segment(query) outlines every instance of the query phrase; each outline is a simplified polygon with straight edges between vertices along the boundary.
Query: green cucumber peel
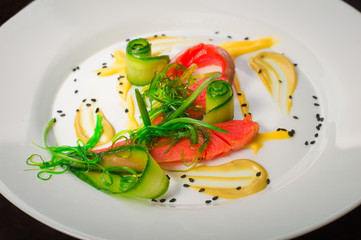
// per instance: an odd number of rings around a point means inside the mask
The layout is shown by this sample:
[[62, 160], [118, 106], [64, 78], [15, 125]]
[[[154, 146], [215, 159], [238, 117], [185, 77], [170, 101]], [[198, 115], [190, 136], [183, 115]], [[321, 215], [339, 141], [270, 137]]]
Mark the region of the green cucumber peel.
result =
[[142, 38], [138, 38], [133, 40], [128, 43], [126, 50], [127, 73], [127, 77], [128, 81], [134, 85], [139, 86], [143, 86], [149, 84], [154, 76], [155, 73], [160, 71], [170, 62], [169, 56], [165, 55], [151, 57], [151, 45], [146, 39]]
[[223, 80], [215, 81], [208, 85], [207, 89], [206, 98], [206, 112], [204, 116], [203, 121], [213, 124], [221, 122], [224, 122], [232, 120], [234, 115], [234, 104], [233, 89], [229, 82]]

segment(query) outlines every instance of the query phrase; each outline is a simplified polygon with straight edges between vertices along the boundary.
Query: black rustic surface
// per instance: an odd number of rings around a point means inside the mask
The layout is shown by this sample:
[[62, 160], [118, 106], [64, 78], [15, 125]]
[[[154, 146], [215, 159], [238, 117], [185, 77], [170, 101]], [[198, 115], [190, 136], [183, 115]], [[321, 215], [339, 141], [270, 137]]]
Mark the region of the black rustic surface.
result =
[[[16, 207], [0, 194], [0, 240], [15, 239], [35, 239], [40, 240], [44, 239], [73, 240], [74, 238], [62, 233], [47, 226], [34, 219], [23, 212]], [[294, 240], [323, 239], [331, 239], [344, 240], [361, 239], [361, 230], [360, 226], [361, 214], [361, 207], [359, 207], [337, 220], [321, 228], [297, 238]], [[29, 0], [0, 0], [0, 26], [4, 23], [32, 1]], [[355, 8], [361, 11], [361, 0], [346, 0], [346, 2]], [[358, 30], [361, 26], [352, 26]]]

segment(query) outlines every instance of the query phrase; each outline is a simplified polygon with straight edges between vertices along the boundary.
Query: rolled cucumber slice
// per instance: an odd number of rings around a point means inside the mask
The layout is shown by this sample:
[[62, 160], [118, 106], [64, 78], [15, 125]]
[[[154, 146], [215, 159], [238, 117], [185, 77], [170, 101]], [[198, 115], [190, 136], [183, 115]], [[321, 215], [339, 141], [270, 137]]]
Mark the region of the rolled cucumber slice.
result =
[[[122, 159], [120, 162], [128, 164], [133, 161], [138, 168], [144, 167], [140, 174], [138, 175], [138, 179], [136, 183], [125, 191], [121, 186], [124, 182], [124, 177], [130, 176], [117, 172], [111, 172], [112, 184], [107, 183], [104, 178], [106, 178], [102, 172], [92, 171], [83, 171], [78, 168], [71, 167], [71, 171], [80, 179], [101, 191], [114, 196], [128, 196], [151, 199], [162, 196], [168, 189], [169, 185], [169, 179], [161, 168], [145, 149], [137, 145], [130, 146], [120, 146], [118, 150], [122, 152], [118, 157]], [[102, 159], [103, 163], [107, 164], [107, 158], [104, 159], [104, 156], [110, 156], [116, 152], [104, 154]], [[114, 166], [113, 162], [112, 164], [108, 166]]]

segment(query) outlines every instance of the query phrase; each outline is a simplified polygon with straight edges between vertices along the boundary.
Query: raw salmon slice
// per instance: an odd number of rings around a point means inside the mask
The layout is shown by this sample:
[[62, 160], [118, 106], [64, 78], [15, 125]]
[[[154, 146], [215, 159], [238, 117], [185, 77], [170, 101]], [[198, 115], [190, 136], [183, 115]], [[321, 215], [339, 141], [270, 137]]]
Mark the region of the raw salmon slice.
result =
[[229, 132], [229, 134], [224, 133], [215, 131], [212, 131], [212, 135], [215, 135], [222, 139], [225, 142], [230, 145], [232, 150], [236, 150], [240, 149], [250, 142], [257, 133], [258, 133], [259, 129], [259, 124], [248, 119], [243, 119], [245, 120], [233, 120], [226, 122], [214, 124], [216, 126], [225, 130]]
[[[239, 150], [251, 141], [259, 131], [259, 124], [247, 119], [242, 120], [233, 120], [226, 122], [215, 124], [215, 126], [222, 128], [229, 132], [228, 134], [211, 130], [211, 140], [207, 147], [200, 157], [206, 160], [208, 160], [227, 154], [232, 150]], [[199, 154], [197, 149], [200, 145], [191, 146], [189, 139], [183, 139], [173, 147], [169, 152], [165, 153], [169, 148], [170, 144], [159, 146], [154, 146], [150, 151], [150, 153], [155, 160], [160, 163], [169, 162], [181, 162], [183, 157], [185, 162], [190, 162]], [[167, 141], [166, 139], [159, 140], [164, 142]]]

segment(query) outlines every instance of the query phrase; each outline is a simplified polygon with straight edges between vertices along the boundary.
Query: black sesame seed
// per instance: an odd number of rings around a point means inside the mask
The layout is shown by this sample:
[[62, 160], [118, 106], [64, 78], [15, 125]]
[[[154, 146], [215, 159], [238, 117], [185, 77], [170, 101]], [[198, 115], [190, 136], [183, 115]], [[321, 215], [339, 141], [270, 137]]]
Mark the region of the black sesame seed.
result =
[[218, 196], [215, 196], [211, 199], [213, 200], [217, 200], [218, 198]]
[[92, 102], [96, 102], [96, 99], [92, 98], [94, 99], [91, 99]]
[[76, 68], [78, 71], [80, 69], [78, 65]]
[[119, 94], [123, 94], [123, 91], [119, 91]]
[[99, 112], [99, 108], [96, 108], [95, 113], [98, 113]]
[[168, 179], [170, 179], [169, 175], [166, 175]]
[[315, 144], [315, 141], [311, 141], [310, 144]]
[[78, 80], [76, 79], [72, 80], [75, 82]]
[[258, 73], [260, 74], [262, 71], [262, 69], [259, 69]]
[[248, 105], [245, 103], [240, 106], [245, 107]]
[[86, 106], [89, 107], [92, 105], [89, 103], [87, 103]]
[[161, 36], [165, 36], [167, 35], [163, 33], [162, 35], [161, 33]]
[[296, 67], [297, 67], [297, 63], [292, 64]]
[[77, 94], [78, 92], [78, 90], [75, 90], [74, 93]]
[[56, 122], [56, 118], [53, 118], [53, 122], [55, 123]]
[[205, 203], [207, 204], [211, 203], [211, 200], [206, 200]]
[[292, 99], [293, 98], [292, 95], [289, 95], [289, 99]]
[[320, 106], [320, 104], [316, 103], [314, 103], [314, 106]]
[[249, 37], [245, 37], [244, 40], [249, 40]]
[[79, 109], [76, 109], [76, 112], [79, 112]]
[[57, 110], [57, 113], [62, 113], [62, 110]]
[[129, 111], [126, 107], [125, 112], [126, 113], [130, 112]]
[[270, 179], [268, 179], [266, 180], [267, 184], [270, 184]]
[[106, 65], [108, 64], [104, 62], [103, 64], [102, 62], [102, 65]]
[[279, 80], [279, 83], [282, 83], [282, 80]]
[[300, 119], [296, 116], [293, 116], [294, 119]]
[[102, 72], [98, 72], [97, 75], [100, 75], [101, 73]]
[[176, 198], [173, 198], [168, 201], [170, 202], [175, 202], [176, 200]]
[[293, 137], [295, 133], [295, 130], [290, 130], [292, 131], [288, 131], [288, 135], [291, 137]]
[[165, 199], [160, 199], [160, 202], [163, 203], [167, 200]]
[[320, 129], [322, 125], [323, 124], [320, 124], [316, 126], [316, 129], [319, 130], [320, 130]]
[[241, 186], [237, 186], [239, 187], [236, 187], [236, 190], [241, 190]]
[[241, 93], [237, 93], [238, 96], [241, 96], [243, 94]]
[[322, 118], [321, 116], [320, 121], [323, 122], [324, 120], [323, 116]]
[[219, 34], [219, 31], [216, 31], [215, 34]]
[[155, 38], [159, 36], [157, 35], [156, 33], [154, 36]]
[[226, 37], [230, 39], [233, 37], [229, 35]]
[[86, 99], [83, 99], [82, 102], [86, 102]]
[[277, 131], [287, 131], [287, 129], [282, 128], [278, 128]]
[[188, 184], [183, 184], [183, 187], [190, 187], [190, 185]]
[[151, 199], [151, 201], [156, 202], [158, 201], [155, 199]]
[[258, 178], [261, 174], [261, 172], [257, 172], [256, 175]]
[[317, 100], [319, 98], [316, 96], [312, 96], [313, 98]]
[[192, 178], [189, 178], [190, 183], [191, 182], [193, 182], [196, 181]]
[[308, 141], [305, 141], [305, 145], [308, 145], [309, 144]]
[[317, 137], [319, 136], [317, 132], [314, 136]]
[[101, 67], [103, 68], [107, 68], [107, 66], [105, 65], [103, 66]]
[[119, 82], [119, 85], [123, 85], [123, 82]]
[[67, 115], [63, 113], [64, 114], [59, 115], [62, 117], [65, 117]]
[[127, 37], [126, 42], [129, 42], [131, 40], [128, 38]]
[[74, 72], [78, 69], [75, 68], [73, 68], [72, 71]]
[[119, 79], [126, 77], [124, 75], [120, 75], [118, 78]]
[[187, 177], [186, 176], [186, 174], [184, 174], [180, 177], [183, 178]]
[[206, 189], [202, 188], [198, 191], [200, 192], [204, 192], [205, 190]]

